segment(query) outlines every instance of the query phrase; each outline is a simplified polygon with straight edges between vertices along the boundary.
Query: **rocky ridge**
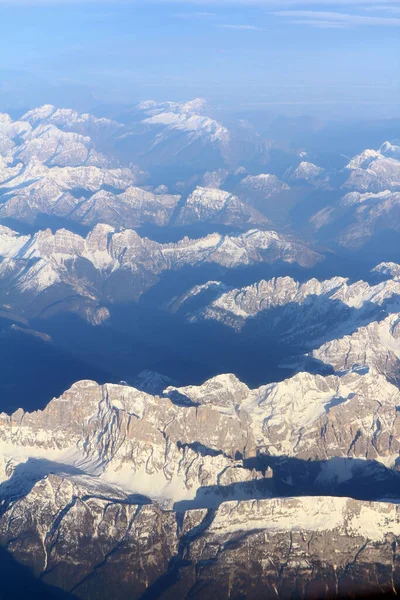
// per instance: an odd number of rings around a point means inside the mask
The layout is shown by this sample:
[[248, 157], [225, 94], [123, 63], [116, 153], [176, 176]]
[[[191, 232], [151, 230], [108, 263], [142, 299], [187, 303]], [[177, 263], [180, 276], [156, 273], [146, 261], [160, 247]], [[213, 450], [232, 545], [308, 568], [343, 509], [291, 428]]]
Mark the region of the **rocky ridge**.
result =
[[36, 314], [57, 302], [61, 302], [71, 294], [76, 298], [81, 298], [85, 306], [97, 309], [100, 302], [110, 303], [137, 299], [143, 292], [154, 284], [163, 272], [178, 270], [188, 266], [199, 267], [207, 264], [229, 269], [260, 263], [272, 263], [277, 261], [294, 262], [305, 267], [315, 264], [322, 258], [304, 246], [272, 231], [251, 230], [243, 234], [231, 236], [216, 234], [193, 240], [186, 237], [177, 243], [161, 244], [140, 236], [133, 230], [117, 230], [107, 225], [97, 225], [85, 238], [64, 229], [53, 234], [49, 229], [33, 235], [21, 235], [5, 227], [0, 227], [0, 276], [3, 304], [30, 314]]
[[[377, 494], [384, 494], [391, 476], [398, 487], [395, 465], [399, 453], [397, 408], [400, 399], [398, 389], [374, 372], [353, 374], [325, 377], [301, 373], [286, 381], [252, 390], [231, 375], [219, 376], [199, 386], [169, 387], [159, 397], [128, 387], [81, 381], [42, 411], [29, 414], [19, 410], [11, 416], [1, 415], [0, 539], [16, 559], [31, 568], [44, 582], [60, 587], [83, 599], [95, 596], [103, 598], [189, 597], [192, 589], [201, 589], [204, 599], [217, 591], [220, 598], [259, 597], [261, 591], [267, 597], [286, 596], [296, 589], [303, 598], [347, 597], [364, 591], [393, 592], [400, 584], [396, 547], [400, 534], [397, 502], [331, 497], [326, 491], [364, 477], [382, 476]], [[282, 471], [282, 454], [288, 459], [320, 461], [312, 478], [314, 497], [273, 497], [285, 478], [296, 490], [296, 471]], [[261, 458], [278, 461], [272, 469], [256, 467]], [[175, 510], [164, 510], [172, 501]]]
[[[374, 370], [326, 376], [299, 373], [289, 379], [252, 390], [232, 375], [220, 375], [199, 386], [169, 387], [156, 397], [126, 385], [99, 385], [90, 381], [79, 382], [59, 398], [52, 400], [45, 410], [29, 413], [19, 410], [12, 415], [1, 414], [2, 465], [3, 490], [28, 485], [30, 469], [45, 467], [46, 460], [53, 461], [62, 469], [75, 468], [74, 474], [97, 477], [102, 485], [113, 485], [129, 493], [143, 494], [162, 504], [190, 500], [196, 505], [214, 506], [226, 486], [235, 497], [235, 485], [251, 482], [266, 484], [260, 490], [265, 497], [273, 492], [271, 477], [266, 465], [259, 469], [263, 458], [292, 459], [321, 461], [317, 472], [320, 482], [340, 476], [344, 481], [353, 477], [364, 468], [372, 468], [368, 461], [395, 469], [398, 463], [399, 449], [398, 410], [400, 395], [398, 389]], [[258, 495], [256, 489], [237, 485], [238, 494]]]
[[[372, 285], [364, 281], [350, 283], [347, 278], [336, 277], [323, 281], [313, 279], [300, 283], [290, 277], [280, 277], [269, 280], [262, 280], [252, 285], [241, 288], [229, 288], [220, 282], [211, 282], [202, 286], [196, 286], [174, 302], [173, 310], [180, 310], [192, 323], [206, 320], [220, 322], [238, 332], [251, 327], [253, 320], [260, 328], [257, 335], [265, 335], [267, 331], [275, 331], [282, 339], [295, 344], [306, 339], [308, 344], [314, 344], [328, 336], [332, 339], [351, 332], [364, 325], [378, 326], [379, 322], [387, 315], [399, 311], [400, 286], [398, 280], [394, 278]], [[196, 301], [201, 307], [191, 312], [189, 302], [195, 297], [200, 299]], [[206, 304], [200, 305], [203, 293]], [[215, 296], [210, 302], [210, 291]]]

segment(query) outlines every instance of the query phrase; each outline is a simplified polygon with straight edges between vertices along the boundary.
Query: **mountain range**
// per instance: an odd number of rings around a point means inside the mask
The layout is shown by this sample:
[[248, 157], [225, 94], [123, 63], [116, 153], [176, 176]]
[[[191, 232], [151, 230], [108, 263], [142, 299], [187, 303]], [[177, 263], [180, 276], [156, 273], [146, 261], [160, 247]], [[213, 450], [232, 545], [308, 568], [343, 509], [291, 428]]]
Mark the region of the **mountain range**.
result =
[[284, 131], [270, 139], [274, 126], [225, 116], [201, 99], [182, 102], [145, 101], [135, 106], [91, 115], [47, 104], [18, 115], [0, 114], [0, 391], [0, 542], [5, 584], [26, 586], [25, 596], [94, 599], [250, 598], [352, 598], [396, 595], [400, 589], [399, 541], [400, 437], [400, 270], [398, 202], [400, 195], [400, 145], [382, 136], [377, 145], [348, 156], [330, 147], [321, 152], [302, 135], [289, 144]]

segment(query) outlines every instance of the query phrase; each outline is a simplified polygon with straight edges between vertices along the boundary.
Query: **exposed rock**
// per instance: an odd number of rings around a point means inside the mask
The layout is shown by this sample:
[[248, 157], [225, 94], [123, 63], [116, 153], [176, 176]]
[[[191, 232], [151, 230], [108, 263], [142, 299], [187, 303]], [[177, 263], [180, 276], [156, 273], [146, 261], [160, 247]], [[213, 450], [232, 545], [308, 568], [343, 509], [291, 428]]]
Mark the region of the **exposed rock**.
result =
[[[190, 322], [217, 321], [240, 332], [260, 338], [272, 333], [282, 342], [309, 348], [328, 339], [334, 344], [345, 334], [353, 333], [360, 327], [366, 325], [371, 328], [380, 328], [380, 322], [387, 314], [400, 311], [400, 285], [398, 279], [390, 279], [374, 285], [361, 281], [350, 284], [347, 279], [338, 277], [323, 281], [315, 279], [300, 283], [289, 277], [279, 277], [267, 281], [262, 280], [253, 285], [238, 289], [230, 289], [218, 282], [213, 282], [191, 289], [173, 303], [170, 308], [174, 311], [181, 310]], [[196, 295], [201, 308], [190, 312], [190, 303]], [[203, 294], [206, 304], [200, 305]], [[210, 301], [211, 290], [214, 296]]]
[[30, 236], [23, 236], [5, 227], [0, 228], [0, 290], [2, 303], [12, 306], [29, 315], [36, 315], [55, 305], [61, 310], [65, 309], [64, 300], [72, 295], [76, 301], [73, 310], [86, 312], [111, 303], [137, 300], [144, 291], [152, 286], [163, 272], [207, 264], [214, 265], [227, 269], [261, 263], [273, 263], [277, 261], [296, 262], [303, 266], [310, 266], [321, 260], [320, 256], [307, 248], [272, 231], [251, 230], [241, 235], [227, 236], [215, 234], [195, 240], [185, 238], [177, 243], [161, 244], [139, 236], [135, 231], [129, 229], [118, 231], [107, 225], [98, 225], [84, 238], [62, 228], [53, 235], [49, 229]]
[[[361, 461], [345, 462], [350, 458], [363, 460], [369, 473], [379, 472], [379, 464], [394, 468], [399, 455], [399, 419], [400, 391], [382, 376], [371, 370], [364, 373], [350, 372], [342, 376], [324, 376], [299, 373], [290, 379], [251, 390], [233, 375], [217, 376], [200, 386], [168, 387], [160, 398], [127, 386], [107, 385], [101, 386], [89, 381], [79, 382], [59, 398], [52, 401], [44, 410], [29, 414], [19, 410], [11, 416], [0, 415], [0, 432], [4, 465], [3, 479], [8, 480], [20, 462], [21, 484], [36, 465], [50, 459], [65, 469], [69, 465], [84, 474], [96, 476], [100, 483], [116, 485], [130, 493], [141, 493], [163, 503], [193, 500], [204, 506], [213, 506], [226, 486], [231, 486], [230, 493], [235, 495], [235, 484], [241, 483], [236, 492], [254, 497], [260, 493], [268, 496], [273, 490], [270, 485], [259, 488], [257, 483], [267, 467], [258, 470], [258, 461], [265, 457], [319, 461], [313, 476], [317, 476], [325, 461], [343, 457], [328, 464], [320, 476], [331, 481], [338, 475], [345, 481], [363, 475]], [[13, 493], [11, 480], [2, 487]]]
[[[346, 473], [333, 463], [322, 463], [316, 483], [329, 479], [339, 482], [356, 476], [360, 461], [365, 463], [371, 478], [377, 471], [368, 467], [371, 456], [388, 464], [399, 454], [397, 408], [400, 392], [379, 375], [351, 373], [343, 377], [324, 377], [301, 374], [288, 381], [251, 391], [233, 376], [219, 376], [199, 387], [169, 388], [164, 397], [152, 396], [129, 387], [80, 382], [60, 398], [52, 401], [44, 411], [29, 414], [19, 410], [10, 417], [1, 414], [0, 501], [0, 541], [17, 560], [30, 568], [46, 583], [58, 586], [80, 598], [189, 598], [196, 588], [202, 597], [236, 598], [287, 597], [295, 592], [302, 598], [340, 598], [369, 593], [392, 593], [400, 587], [400, 569], [396, 549], [400, 536], [399, 508], [397, 502], [372, 502], [328, 496], [267, 498], [273, 491], [274, 474], [253, 471], [245, 464], [260, 451], [279, 456], [282, 452], [299, 457], [360, 456], [363, 460], [350, 462]], [[174, 404], [174, 393], [186, 397], [194, 406]], [[175, 510], [163, 510], [166, 500], [175, 500]], [[240, 450], [243, 460], [230, 456]], [[258, 490], [263, 489], [263, 498], [256, 499]], [[220, 495], [211, 484], [217, 481]]]

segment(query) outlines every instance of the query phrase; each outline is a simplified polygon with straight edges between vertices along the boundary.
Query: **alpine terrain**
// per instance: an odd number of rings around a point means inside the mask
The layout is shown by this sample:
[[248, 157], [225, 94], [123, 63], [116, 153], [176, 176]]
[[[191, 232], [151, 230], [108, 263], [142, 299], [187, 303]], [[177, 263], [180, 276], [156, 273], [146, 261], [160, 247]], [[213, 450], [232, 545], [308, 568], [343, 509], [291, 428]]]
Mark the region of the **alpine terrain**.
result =
[[0, 115], [0, 550], [0, 598], [79, 598], [83, 600], [223, 599], [328, 599], [396, 596], [400, 591], [400, 154], [395, 121], [389, 142], [386, 125], [376, 125], [368, 147], [342, 136], [343, 150], [320, 146], [321, 135], [329, 146], [328, 125], [316, 125], [308, 136], [299, 133], [300, 122], [257, 119], [243, 111], [237, 116], [199, 98], [183, 101], [143, 100], [123, 107], [101, 106], [91, 114], [63, 106], [29, 106]]

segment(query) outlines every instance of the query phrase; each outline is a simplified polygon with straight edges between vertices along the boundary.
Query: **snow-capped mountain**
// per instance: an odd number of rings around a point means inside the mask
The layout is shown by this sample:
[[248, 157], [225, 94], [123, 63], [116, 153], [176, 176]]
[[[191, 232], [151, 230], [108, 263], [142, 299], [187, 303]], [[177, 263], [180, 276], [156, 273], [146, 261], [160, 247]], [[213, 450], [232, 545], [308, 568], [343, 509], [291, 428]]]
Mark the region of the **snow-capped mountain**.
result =
[[[163, 198], [158, 203], [156, 196], [135, 188], [136, 174], [129, 169], [108, 169], [95, 166], [61, 167], [50, 168], [36, 159], [23, 166], [22, 164], [17, 167], [18, 171], [12, 170], [12, 179], [8, 178], [8, 168], [3, 173], [3, 181], [0, 187], [3, 191], [2, 198], [3, 202], [0, 208], [0, 218], [8, 218], [27, 223], [35, 223], [36, 218], [42, 214], [52, 216], [62, 217], [88, 225], [98, 222], [95, 217], [102, 217], [101, 213], [104, 209], [104, 220], [108, 218], [118, 226], [124, 217], [133, 225], [138, 225], [138, 216], [128, 214], [130, 208], [134, 212], [141, 208], [143, 200], [155, 208], [156, 215], [151, 214], [149, 218], [157, 221], [157, 210], [164, 210], [159, 206], [165, 198], [167, 206], [172, 203], [172, 211], [178, 200], [178, 197]], [[116, 195], [109, 194], [104, 202], [104, 195], [109, 188], [117, 191]], [[139, 223], [146, 220], [146, 211], [143, 209], [143, 218], [139, 218]], [[121, 192], [126, 193], [119, 199]]]
[[219, 189], [207, 187], [197, 187], [188, 197], [178, 214], [175, 223], [179, 225], [185, 225], [211, 222], [217, 224], [232, 225], [240, 228], [244, 228], [254, 226], [268, 226], [269, 222], [267, 218], [232, 194]]
[[269, 222], [263, 215], [228, 192], [211, 188], [198, 188], [184, 200], [180, 196], [166, 193], [162, 187], [152, 191], [141, 188], [136, 185], [136, 173], [128, 169], [112, 169], [82, 166], [61, 168], [57, 167], [50, 168], [35, 160], [25, 166], [9, 167], [5, 165], [0, 186], [4, 191], [2, 195], [3, 203], [0, 209], [0, 218], [32, 223], [41, 215], [63, 218], [76, 223], [90, 227], [102, 222], [117, 227], [139, 227], [147, 223], [162, 226], [172, 225], [219, 224], [244, 229], [254, 226], [266, 226]]
[[198, 98], [191, 101], [182, 103], [169, 102], [159, 103], [152, 101], [146, 101], [139, 104], [138, 109], [144, 111], [147, 116], [142, 122], [146, 124], [156, 126], [165, 126], [169, 129], [188, 132], [193, 139], [204, 138], [213, 143], [217, 143], [226, 144], [229, 140], [229, 132], [221, 123], [205, 115], [209, 111], [206, 100]]
[[[336, 277], [322, 282], [315, 279], [300, 283], [289, 277], [280, 277], [241, 288], [228, 288], [220, 282], [212, 282], [200, 288], [196, 287], [184, 294], [171, 308], [182, 311], [191, 322], [216, 321], [245, 334], [261, 338], [273, 332], [281, 342], [289, 343], [293, 346], [314, 347], [319, 342], [353, 332], [359, 327], [374, 322], [377, 327], [378, 322], [389, 314], [400, 310], [400, 282], [396, 279], [390, 279], [375, 285], [362, 281], [351, 283], [345, 278]], [[201, 303], [202, 293], [207, 303], [194, 311], [190, 311], [190, 302], [196, 296], [197, 307]], [[210, 300], [211, 290], [214, 297]]]
[[[321, 462], [315, 472], [310, 471], [304, 490], [333, 481], [342, 468], [347, 468], [342, 482], [363, 476], [361, 464], [347, 459], [373, 460], [387, 468], [395, 469], [400, 451], [398, 410], [400, 391], [381, 374], [368, 370], [325, 376], [299, 373], [289, 379], [251, 390], [233, 375], [219, 375], [199, 386], [169, 387], [155, 396], [125, 385], [100, 385], [90, 381], [79, 382], [59, 398], [52, 400], [44, 410], [31, 413], [18, 410], [11, 416], [1, 414], [1, 475], [3, 490], [12, 489], [13, 481], [9, 481], [18, 464], [29, 470], [29, 461], [50, 460], [64, 468], [68, 466], [104, 485], [112, 485], [128, 493], [144, 495], [164, 506], [190, 499], [194, 505], [213, 506], [221, 490], [213, 486], [230, 486], [234, 483], [253, 482], [256, 488], [249, 487], [248, 493], [257, 495], [257, 485], [266, 484], [264, 495], [269, 496], [274, 492], [273, 482], [280, 486], [278, 469], [274, 480], [267, 464], [279, 466], [274, 457], [290, 462], [291, 458]], [[370, 490], [371, 497], [385, 494], [385, 490]], [[30, 484], [22, 477], [18, 483], [23, 486]], [[343, 458], [327, 465], [326, 460]], [[293, 480], [294, 490], [299, 483]]]
[[115, 148], [120, 157], [130, 156], [133, 161], [150, 170], [156, 165], [173, 167], [181, 173], [187, 170], [193, 171], [221, 166], [231, 162], [231, 134], [225, 126], [212, 116], [206, 102], [200, 98], [187, 102], [156, 102], [151, 100], [142, 102], [131, 110], [130, 115], [126, 116], [126, 126], [117, 136]]
[[185, 267], [198, 267], [208, 264], [227, 270], [259, 263], [272, 263], [278, 261], [294, 262], [304, 267], [311, 266], [323, 258], [307, 248], [272, 231], [251, 230], [243, 234], [233, 236], [214, 234], [198, 239], [185, 238], [177, 243], [161, 244], [140, 236], [133, 230], [128, 229], [119, 231], [107, 225], [97, 225], [85, 238], [64, 229], [53, 234], [49, 229], [33, 235], [21, 235], [5, 227], [0, 227], [0, 275], [3, 305], [11, 305], [27, 314], [36, 314], [57, 303], [61, 310], [65, 309], [64, 301], [72, 293], [80, 309], [96, 320], [107, 316], [107, 310], [99, 308], [99, 301], [106, 304], [137, 299], [143, 292], [154, 284], [162, 273], [171, 270], [176, 271]]
[[[380, 499], [397, 488], [399, 475], [393, 470], [399, 451], [398, 410], [400, 391], [374, 372], [326, 378], [302, 373], [287, 381], [251, 390], [232, 375], [219, 376], [198, 387], [167, 388], [160, 398], [127, 386], [99, 385], [90, 381], [79, 382], [44, 410], [29, 414], [19, 409], [11, 416], [1, 414], [0, 490], [0, 539], [16, 559], [33, 569], [42, 580], [86, 599], [94, 595], [137, 598], [157, 590], [158, 585], [175, 595], [201, 584], [210, 594], [218, 584], [218, 597], [229, 598], [235, 588], [286, 593], [294, 585], [318, 588], [323, 574], [324, 587], [317, 597], [332, 597], [329, 586], [334, 586], [336, 596], [350, 584], [353, 590], [374, 590], [375, 573], [379, 572], [379, 590], [389, 590], [399, 583], [393, 571], [393, 545], [400, 535], [398, 503]], [[363, 499], [365, 481], [376, 475], [379, 481], [373, 502]], [[357, 489], [358, 500], [330, 496], [327, 491]], [[301, 480], [314, 497], [292, 497]], [[309, 566], [299, 572], [299, 561]]]
[[236, 186], [236, 192], [240, 199], [252, 206], [274, 222], [282, 225], [286, 222], [288, 209], [295, 201], [295, 197], [290, 186], [275, 175], [268, 173], [262, 173], [257, 175], [247, 175], [241, 179], [240, 183]]
[[386, 231], [400, 232], [399, 219], [400, 193], [387, 190], [375, 193], [354, 191], [345, 194], [337, 205], [325, 207], [316, 213], [311, 219], [311, 223], [314, 229], [323, 239], [324, 235], [333, 242], [351, 250], [361, 248], [381, 234], [383, 249], [385, 245], [384, 235]]
[[[46, 104], [15, 119], [0, 114], [0, 361], [7, 376], [0, 377], [0, 552], [33, 571], [43, 585], [51, 585], [83, 600], [179, 598], [338, 598], [400, 590], [399, 542], [400, 438], [400, 266], [387, 232], [400, 232], [400, 146], [393, 142], [350, 158], [336, 155], [329, 145], [318, 153], [287, 140], [280, 146], [267, 139], [268, 123], [261, 133], [244, 118], [222, 117], [199, 98], [189, 102], [144, 102], [130, 109], [116, 108], [117, 121]], [[364, 275], [357, 273], [358, 255], [375, 242], [376, 253], [365, 250]]]
[[310, 162], [306, 161], [302, 161], [297, 167], [286, 174], [289, 180], [294, 183], [305, 183], [313, 185], [320, 186], [328, 183], [329, 179], [324, 169]]
[[21, 121], [29, 123], [33, 128], [42, 125], [53, 125], [61, 130], [75, 132], [95, 138], [99, 136], [111, 135], [117, 132], [122, 128], [122, 124], [110, 119], [102, 118], [86, 113], [80, 113], [75, 110], [67, 108], [57, 108], [52, 105], [43, 105], [43, 106], [30, 110], [21, 117]]
[[[382, 254], [379, 258], [393, 257], [392, 243], [399, 231], [399, 223], [400, 155], [397, 151], [398, 147], [387, 142], [378, 150], [366, 150], [352, 159], [348, 164], [341, 176], [346, 178], [337, 193], [342, 192], [340, 198], [334, 197], [334, 202], [322, 203], [321, 207], [310, 216], [310, 223], [313, 234], [332, 247], [342, 247], [354, 252], [368, 245], [374, 246], [375, 241]], [[388, 240], [385, 232], [390, 232]]]
[[30, 119], [29, 114], [22, 117], [20, 121], [13, 121], [8, 114], [0, 114], [0, 152], [6, 163], [13, 164], [21, 163], [21, 167], [34, 160], [40, 161], [49, 166], [108, 166], [112, 161], [96, 150], [95, 145], [89, 136], [77, 132], [73, 130], [63, 130], [50, 121]]
[[311, 352], [312, 357], [324, 363], [332, 366], [336, 372], [342, 372], [357, 367], [373, 368], [398, 384], [400, 380], [400, 348], [399, 335], [400, 313], [398, 312], [389, 315], [381, 321], [373, 321], [367, 325], [358, 327], [353, 333], [329, 341]]
[[267, 199], [290, 189], [288, 185], [278, 179], [275, 175], [267, 174], [262, 174], [254, 176], [249, 175], [242, 179], [240, 184], [244, 191], [244, 193], [253, 193], [262, 195], [262, 199]]
[[136, 389], [147, 393], [153, 395], [161, 395], [166, 388], [170, 386], [178, 386], [179, 384], [173, 380], [157, 372], [148, 370], [143, 370], [135, 377], [132, 383], [132, 387]]
[[347, 166], [349, 174], [345, 187], [348, 189], [360, 192], [370, 192], [375, 193], [387, 190], [396, 191], [400, 189], [400, 150], [398, 146], [394, 146], [387, 142], [377, 151], [373, 150], [366, 150], [362, 153], [351, 160]]
[[[90, 228], [100, 222], [107, 223], [115, 227], [140, 227], [147, 224], [159, 226], [209, 224], [232, 226], [241, 229], [267, 225], [265, 217], [230, 193], [201, 187], [189, 194], [185, 201], [179, 194], [168, 194], [168, 189], [163, 185], [144, 188], [137, 187], [146, 175], [136, 166], [120, 167], [112, 153], [107, 156], [97, 150], [92, 138], [79, 132], [94, 132], [100, 135], [108, 135], [112, 146], [115, 133], [120, 134], [123, 127], [107, 119], [99, 119], [91, 115], [81, 115], [75, 111], [46, 106], [28, 112], [18, 121], [14, 121], [7, 115], [0, 115], [0, 191], [2, 199], [0, 218], [35, 225], [43, 215]], [[220, 133], [211, 134], [213, 120], [205, 117], [199, 124], [192, 113], [196, 108], [200, 109], [202, 105], [195, 102], [183, 107], [171, 105], [169, 114], [186, 115], [194, 128], [185, 129], [184, 124], [180, 129], [191, 132], [195, 139], [209, 133], [213, 144]], [[153, 115], [164, 115], [161, 108], [147, 102]]]

